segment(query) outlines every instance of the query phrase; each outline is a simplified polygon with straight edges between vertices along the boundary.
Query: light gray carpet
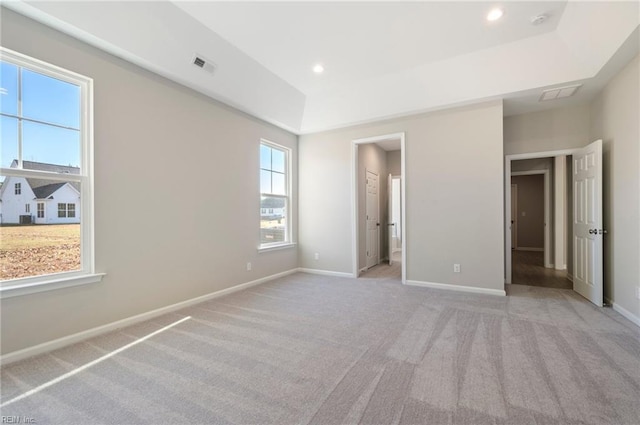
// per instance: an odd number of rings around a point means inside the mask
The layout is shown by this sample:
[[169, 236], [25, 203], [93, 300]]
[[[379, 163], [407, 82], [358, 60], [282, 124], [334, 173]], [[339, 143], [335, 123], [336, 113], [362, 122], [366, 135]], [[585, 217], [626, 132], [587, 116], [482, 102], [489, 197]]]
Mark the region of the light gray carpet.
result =
[[26, 398], [2, 407], [2, 415], [28, 416], [40, 424], [294, 424], [625, 424], [640, 425], [640, 329], [609, 309], [598, 309], [568, 290], [513, 286], [508, 297], [467, 294], [405, 286], [390, 280], [362, 279], [358, 280], [296, 274], [44, 355], [2, 368], [2, 403], [188, 315], [192, 318], [98, 364]]

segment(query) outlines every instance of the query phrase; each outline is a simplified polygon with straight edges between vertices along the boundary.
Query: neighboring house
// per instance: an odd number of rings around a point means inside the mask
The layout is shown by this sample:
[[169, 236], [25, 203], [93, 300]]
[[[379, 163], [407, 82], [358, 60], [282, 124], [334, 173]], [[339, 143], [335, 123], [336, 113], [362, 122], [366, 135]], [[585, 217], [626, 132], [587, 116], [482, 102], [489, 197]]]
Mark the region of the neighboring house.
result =
[[281, 219], [286, 215], [285, 210], [285, 200], [281, 198], [264, 197], [261, 201], [261, 219]]
[[[34, 223], [39, 224], [57, 224], [80, 223], [80, 191], [76, 182], [54, 182], [44, 179], [17, 177], [7, 177], [0, 188], [0, 224]], [[28, 161], [23, 161], [23, 169], [43, 171], [53, 171], [63, 174], [79, 174], [79, 167], [64, 166]], [[17, 161], [13, 160], [10, 168], [17, 168]]]

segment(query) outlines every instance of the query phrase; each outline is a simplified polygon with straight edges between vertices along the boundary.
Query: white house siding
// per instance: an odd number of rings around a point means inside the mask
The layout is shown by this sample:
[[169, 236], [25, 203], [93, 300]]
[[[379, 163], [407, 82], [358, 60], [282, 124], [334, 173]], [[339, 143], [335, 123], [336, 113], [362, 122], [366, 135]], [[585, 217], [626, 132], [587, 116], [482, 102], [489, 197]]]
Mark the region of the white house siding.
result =
[[[69, 183], [60, 188], [49, 197], [53, 199], [37, 200], [37, 202], [44, 202], [45, 206], [45, 215], [44, 219], [39, 219], [35, 222], [46, 224], [63, 224], [80, 223], [80, 197], [78, 191], [73, 188]], [[75, 205], [75, 217], [69, 218], [68, 217], [62, 218], [58, 217], [58, 203], [71, 204]], [[36, 207], [32, 208], [34, 219], [36, 216]]]
[[[78, 191], [69, 184], [64, 185], [44, 199], [36, 199], [34, 192], [25, 178], [19, 177], [7, 177], [3, 185], [3, 189], [0, 193], [1, 199], [1, 224], [20, 224], [20, 215], [31, 215], [33, 223], [40, 224], [55, 224], [80, 223], [80, 195]], [[58, 217], [58, 203], [72, 204], [75, 205], [75, 217], [70, 218], [66, 217], [62, 218]], [[41, 202], [44, 203], [44, 218], [37, 218], [37, 204]], [[15, 183], [21, 184], [21, 194], [15, 194]], [[29, 212], [26, 212], [26, 205], [29, 204]]]
[[[30, 215], [35, 219], [36, 204], [34, 200], [35, 196], [33, 192], [25, 178], [17, 177], [7, 177], [4, 182], [1, 200], [2, 207], [1, 212], [1, 224], [18, 224], [20, 215]], [[21, 187], [21, 193], [18, 195], [15, 194], [15, 183], [19, 183]], [[26, 213], [26, 204], [30, 204], [30, 212]]]

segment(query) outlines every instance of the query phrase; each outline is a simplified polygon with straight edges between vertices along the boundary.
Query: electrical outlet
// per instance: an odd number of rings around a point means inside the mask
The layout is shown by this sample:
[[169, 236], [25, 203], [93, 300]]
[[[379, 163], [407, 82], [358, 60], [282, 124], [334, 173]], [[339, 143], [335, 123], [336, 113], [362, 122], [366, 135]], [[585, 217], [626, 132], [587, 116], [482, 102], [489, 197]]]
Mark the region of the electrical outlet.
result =
[[454, 264], [454, 273], [459, 273], [461, 272], [461, 268], [460, 264]]
[[315, 253], [314, 255], [314, 259], [317, 260], [319, 260], [319, 253]]
[[252, 265], [251, 262], [247, 262], [246, 266], [246, 270], [249, 271], [253, 270], [252, 269]]

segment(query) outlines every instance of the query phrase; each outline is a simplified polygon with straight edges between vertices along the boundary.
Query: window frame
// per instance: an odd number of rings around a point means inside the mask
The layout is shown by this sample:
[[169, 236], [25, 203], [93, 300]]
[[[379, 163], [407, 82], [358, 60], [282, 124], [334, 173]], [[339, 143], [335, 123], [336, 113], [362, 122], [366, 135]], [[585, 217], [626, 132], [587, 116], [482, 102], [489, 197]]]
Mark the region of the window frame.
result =
[[[80, 174], [72, 174], [23, 169], [22, 142], [19, 134], [18, 145], [18, 168], [0, 167], [0, 172], [5, 178], [12, 177], [35, 178], [61, 182], [79, 182], [81, 191], [80, 204], [83, 215], [81, 222], [81, 264], [79, 270], [19, 278], [0, 281], [0, 298], [5, 298], [66, 287], [99, 282], [105, 273], [96, 273], [95, 266], [94, 216], [93, 133], [93, 79], [0, 46], [0, 60], [7, 63], [56, 79], [79, 86], [80, 90]], [[42, 210], [37, 202], [37, 218], [44, 218], [44, 202]], [[20, 123], [23, 119], [21, 108], [15, 117]], [[39, 217], [41, 210], [43, 217]]]
[[22, 183], [18, 182], [14, 184], [14, 195], [21, 195], [21, 184]]
[[[265, 196], [281, 198], [285, 200], [286, 225], [285, 228], [285, 241], [279, 242], [262, 243], [261, 238], [261, 228], [259, 224], [258, 228], [258, 252], [281, 249], [295, 246], [296, 244], [294, 239], [292, 213], [293, 193], [292, 188], [292, 149], [265, 139], [260, 139], [258, 154], [258, 174], [259, 202], [262, 202], [262, 197]], [[283, 152], [285, 156], [285, 195], [262, 192], [260, 172], [262, 170], [260, 158], [260, 147], [263, 145]], [[259, 223], [262, 218], [260, 212], [263, 210], [261, 206], [257, 210], [259, 213]]]

